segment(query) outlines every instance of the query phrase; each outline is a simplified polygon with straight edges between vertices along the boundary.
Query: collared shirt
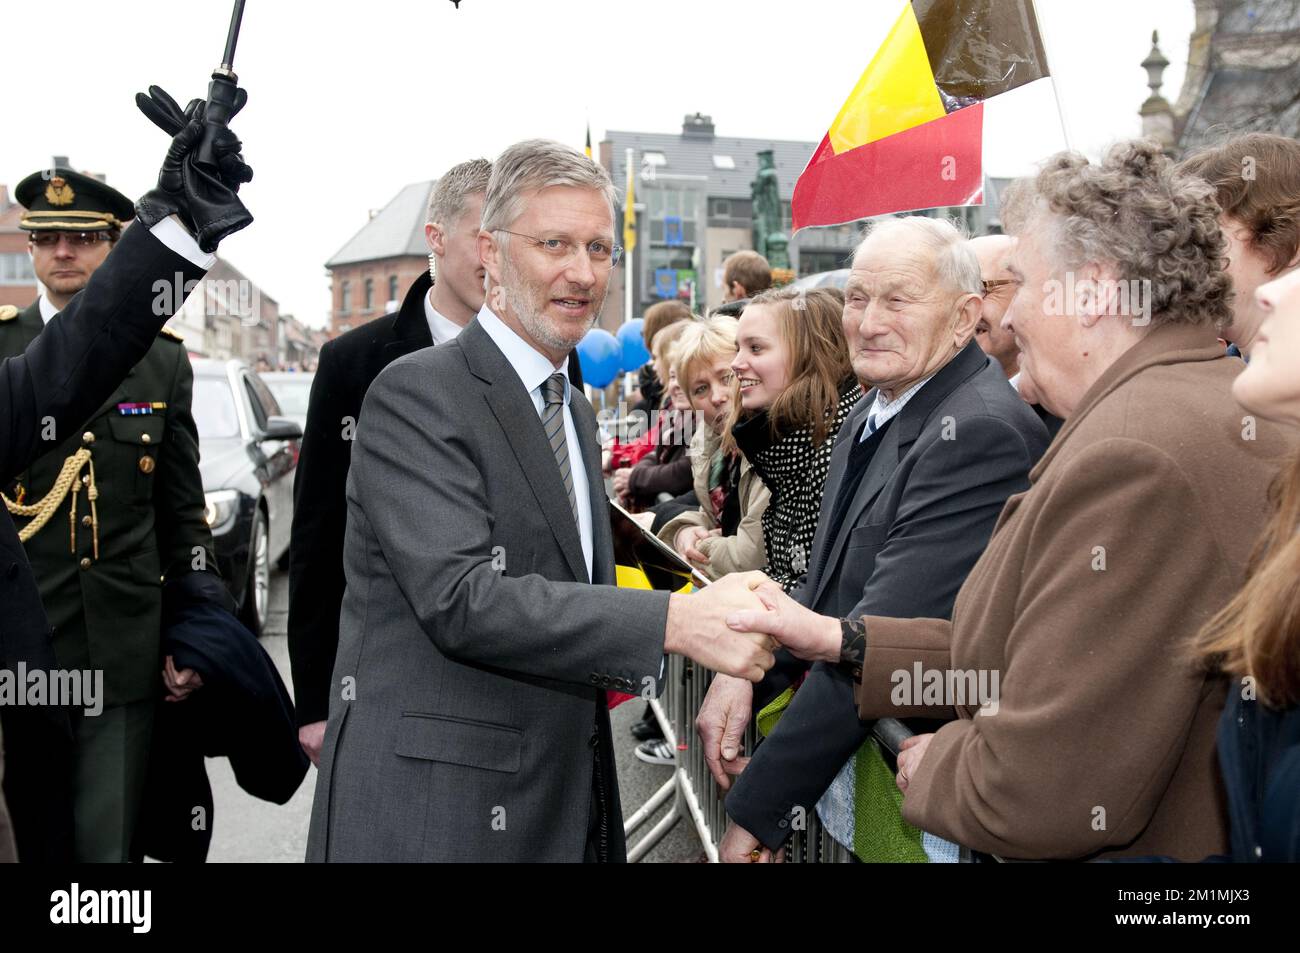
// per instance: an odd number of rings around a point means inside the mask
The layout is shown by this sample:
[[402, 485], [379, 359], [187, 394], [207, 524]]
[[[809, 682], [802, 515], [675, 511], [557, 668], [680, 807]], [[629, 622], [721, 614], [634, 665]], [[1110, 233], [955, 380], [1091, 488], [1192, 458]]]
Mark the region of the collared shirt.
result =
[[884, 397], [883, 392], [877, 389], [876, 396], [868, 413], [866, 422], [859, 438], [860, 442], [864, 442], [868, 437], [900, 412], [905, 406], [931, 378], [927, 377], [913, 385], [902, 394], [891, 401]]
[[430, 298], [431, 292], [424, 296], [424, 309], [426, 320], [429, 326], [434, 346], [439, 345], [454, 339], [463, 328], [440, 313], [432, 305]]
[[503, 354], [517, 374], [531, 397], [540, 419], [544, 408], [542, 385], [552, 375], [558, 372], [564, 376], [564, 401], [563, 414], [566, 441], [569, 452], [571, 474], [577, 509], [580, 540], [590, 580], [593, 566], [593, 516], [590, 503], [590, 492], [583, 454], [570, 408], [571, 384], [567, 375], [567, 361], [558, 368], [503, 322], [485, 303], [479, 312], [476, 319]]
[[1021, 375], [1021, 372], [1017, 372], [1009, 381], [1010, 386], [1019, 393], [1019, 383]]

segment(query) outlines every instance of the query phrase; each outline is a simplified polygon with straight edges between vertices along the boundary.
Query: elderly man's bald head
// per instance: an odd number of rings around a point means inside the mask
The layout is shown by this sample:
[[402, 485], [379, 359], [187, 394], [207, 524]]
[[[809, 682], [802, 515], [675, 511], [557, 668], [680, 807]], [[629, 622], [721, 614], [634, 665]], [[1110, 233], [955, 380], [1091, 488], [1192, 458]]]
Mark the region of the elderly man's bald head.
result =
[[997, 273], [1004, 271], [1006, 261], [1016, 241], [1013, 236], [1002, 234], [992, 234], [974, 237], [968, 240], [967, 245], [975, 254], [979, 263], [982, 277], [986, 280], [997, 277]]
[[984, 352], [998, 362], [1009, 379], [1017, 373], [1019, 352], [1012, 333], [1002, 328], [1002, 320], [1016, 292], [1017, 286], [1006, 266], [1016, 239], [1007, 235], [985, 235], [968, 240], [967, 245], [979, 261], [981, 276], [986, 288], [983, 298], [981, 318], [976, 327], [975, 338]]

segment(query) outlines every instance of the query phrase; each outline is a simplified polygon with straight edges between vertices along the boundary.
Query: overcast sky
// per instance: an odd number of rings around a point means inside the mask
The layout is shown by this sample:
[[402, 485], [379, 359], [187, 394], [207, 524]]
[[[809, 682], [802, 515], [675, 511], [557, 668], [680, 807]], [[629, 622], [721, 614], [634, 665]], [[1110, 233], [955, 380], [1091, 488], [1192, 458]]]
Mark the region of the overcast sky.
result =
[[[257, 222], [222, 245], [221, 253], [297, 317], [320, 327], [330, 308], [324, 262], [406, 183], [435, 177], [452, 164], [477, 155], [493, 157], [512, 141], [540, 135], [582, 145], [588, 116], [596, 143], [607, 128], [673, 133], [686, 113], [711, 113], [720, 135], [819, 141], [902, 7], [902, 0], [652, 0], [460, 0], [389, 0], [296, 2], [249, 0], [235, 65], [250, 102], [233, 124], [257, 177], [242, 193]], [[219, 61], [232, 4], [227, 0], [64, 0], [57, 4], [7, 4], [1, 19], [6, 75], [1, 112], [10, 137], [0, 149], [0, 183], [13, 184], [63, 154], [78, 168], [107, 174], [109, 183], [134, 198], [152, 186], [167, 138], [135, 110], [133, 94], [157, 83], [181, 102], [205, 94], [209, 72]], [[1137, 111], [1146, 94], [1143, 60], [1155, 28], [1170, 62], [1163, 93], [1173, 102], [1181, 86], [1193, 16], [1192, 0], [1038, 0], [1046, 45], [1072, 145], [1091, 155], [1140, 129]], [[1038, 83], [986, 126], [985, 165], [989, 175], [1017, 175], [1063, 144], [1050, 86]]]

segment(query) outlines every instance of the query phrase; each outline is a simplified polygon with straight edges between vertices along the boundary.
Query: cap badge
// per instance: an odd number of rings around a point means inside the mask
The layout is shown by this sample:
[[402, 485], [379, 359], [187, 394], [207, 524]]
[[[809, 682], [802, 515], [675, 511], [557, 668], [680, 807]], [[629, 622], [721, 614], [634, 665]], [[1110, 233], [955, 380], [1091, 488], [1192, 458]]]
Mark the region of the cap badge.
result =
[[54, 176], [50, 180], [44, 195], [51, 205], [58, 206], [70, 205], [75, 199], [75, 193], [65, 179], [59, 176]]

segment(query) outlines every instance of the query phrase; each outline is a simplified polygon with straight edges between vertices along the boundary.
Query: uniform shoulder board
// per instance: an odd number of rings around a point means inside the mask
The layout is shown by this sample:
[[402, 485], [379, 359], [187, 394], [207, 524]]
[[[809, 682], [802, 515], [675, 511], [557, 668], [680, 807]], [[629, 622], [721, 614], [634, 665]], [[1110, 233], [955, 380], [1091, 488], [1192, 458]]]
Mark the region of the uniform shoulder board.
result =
[[160, 336], [177, 342], [183, 342], [185, 338], [169, 328], [165, 327], [160, 330]]
[[20, 312], [18, 308], [12, 305], [0, 306], [0, 321], [8, 321], [12, 320], [18, 316]]

